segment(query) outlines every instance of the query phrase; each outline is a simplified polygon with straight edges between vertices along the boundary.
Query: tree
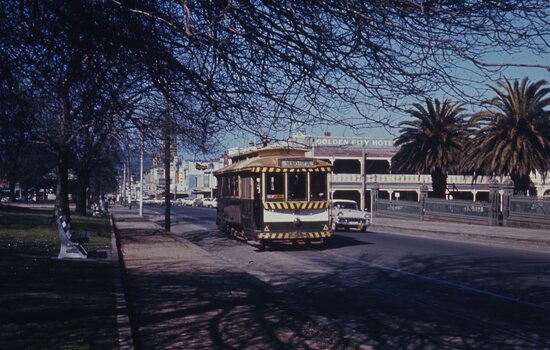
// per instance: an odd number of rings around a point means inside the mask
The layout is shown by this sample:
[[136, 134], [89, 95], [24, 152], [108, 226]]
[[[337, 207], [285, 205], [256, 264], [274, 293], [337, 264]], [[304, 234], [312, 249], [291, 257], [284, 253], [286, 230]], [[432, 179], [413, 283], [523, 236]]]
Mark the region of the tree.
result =
[[413, 120], [404, 121], [400, 123], [401, 128], [400, 133], [396, 140], [395, 145], [401, 147], [392, 158], [392, 167], [395, 172], [424, 174], [429, 173], [432, 177], [433, 196], [437, 198], [444, 198], [447, 187], [447, 172], [457, 171], [465, 139], [464, 119], [465, 117], [463, 103], [453, 103], [448, 98], [442, 103], [436, 98], [434, 103], [430, 100], [426, 99], [426, 108], [419, 104], [414, 104], [414, 108], [407, 111]]
[[[0, 43], [2, 51], [8, 53], [12, 62], [22, 62], [14, 68], [21, 80], [37, 90], [33, 97], [37, 118], [43, 126], [56, 125], [57, 135], [47, 128], [43, 141], [59, 157], [60, 181], [65, 178], [66, 153], [75, 137], [87, 129], [83, 112], [98, 95], [97, 87], [111, 87], [111, 73], [125, 72], [128, 77], [143, 76], [141, 87], [153, 90], [161, 96], [163, 104], [160, 109], [166, 131], [169, 125], [196, 125], [197, 117], [204, 132], [235, 129], [261, 137], [275, 139], [294, 125], [389, 125], [390, 121], [370, 113], [374, 108], [394, 111], [410, 104], [409, 99], [434, 95], [434, 91], [442, 89], [449, 93], [464, 95], [460, 83], [483, 80], [503, 67], [516, 64], [487, 61], [487, 55], [496, 51], [523, 50], [541, 54], [548, 51], [548, 21], [550, 9], [546, 0], [525, 1], [505, 0], [497, 2], [475, 1], [466, 2], [456, 1], [287, 1], [282, 4], [261, 0], [252, 2], [244, 0], [205, 2], [142, 0], [129, 2], [116, 0], [100, 1], [19, 0], [1, 3]], [[68, 210], [64, 185], [61, 189], [58, 206]], [[180, 106], [180, 112], [193, 105], [199, 106], [199, 114], [172, 112]], [[354, 120], [348, 118], [350, 109], [362, 116]]]
[[466, 151], [464, 166], [479, 175], [493, 175], [502, 176], [509, 175], [514, 182], [515, 190], [526, 194], [529, 190], [531, 172], [537, 172], [545, 177], [550, 169], [550, 112], [548, 108], [550, 104], [550, 88], [545, 80], [530, 82], [528, 78], [524, 78], [521, 82], [505, 80], [498, 83], [502, 90], [492, 87], [497, 96], [487, 102], [487, 109], [474, 115], [469, 123], [472, 128], [473, 134]]
[[[462, 85], [474, 86], [505, 66], [529, 64], [492, 61], [487, 57], [496, 51], [509, 52], [527, 49], [537, 53], [548, 52], [548, 22], [550, 7], [547, 1], [518, 1], [506, 0], [497, 2], [475, 1], [402, 1], [398, 2], [378, 1], [288, 1], [281, 4], [268, 1], [168, 2], [149, 1], [128, 3], [120, 2], [119, 11], [136, 23], [146, 22], [152, 33], [163, 39], [159, 41], [148, 35], [139, 35], [153, 39], [136, 45], [136, 49], [147, 51], [154, 47], [157, 53], [156, 59], [165, 62], [178, 74], [170, 89], [188, 90], [198, 99], [206, 102], [215, 118], [229, 128], [235, 128], [262, 137], [267, 133], [278, 134], [296, 124], [381, 125], [388, 121], [369, 113], [374, 109], [396, 110], [409, 105], [411, 96], [415, 98], [429, 96], [442, 89], [449, 94], [465, 96]], [[355, 109], [363, 118], [352, 120], [348, 118], [350, 109]], [[138, 32], [143, 29], [138, 25], [132, 25]]]
[[68, 193], [68, 174], [75, 147], [75, 142], [89, 132], [98, 119], [115, 115], [125, 108], [119, 96], [125, 91], [118, 83], [121, 79], [128, 80], [134, 76], [130, 73], [131, 61], [122, 59], [121, 54], [111, 42], [97, 39], [95, 33], [110, 15], [101, 3], [52, 1], [32, 1], [28, 2], [2, 4], [1, 10], [5, 15], [2, 24], [2, 44], [5, 60], [11, 63], [10, 72], [22, 86], [21, 90], [27, 91], [29, 106], [28, 114], [32, 119], [32, 127], [27, 130], [32, 142], [38, 143], [57, 157], [57, 177], [55, 215], [64, 215], [70, 220]]

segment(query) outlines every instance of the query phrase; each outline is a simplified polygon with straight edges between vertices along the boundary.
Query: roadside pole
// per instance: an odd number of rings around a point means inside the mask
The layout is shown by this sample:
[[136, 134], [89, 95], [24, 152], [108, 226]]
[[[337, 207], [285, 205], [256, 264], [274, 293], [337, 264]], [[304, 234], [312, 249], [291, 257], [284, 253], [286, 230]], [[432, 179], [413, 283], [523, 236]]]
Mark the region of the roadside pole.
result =
[[139, 212], [139, 216], [143, 218], [143, 172], [144, 152], [144, 137], [143, 130], [141, 130], [140, 133], [141, 139], [140, 160], [140, 193]]

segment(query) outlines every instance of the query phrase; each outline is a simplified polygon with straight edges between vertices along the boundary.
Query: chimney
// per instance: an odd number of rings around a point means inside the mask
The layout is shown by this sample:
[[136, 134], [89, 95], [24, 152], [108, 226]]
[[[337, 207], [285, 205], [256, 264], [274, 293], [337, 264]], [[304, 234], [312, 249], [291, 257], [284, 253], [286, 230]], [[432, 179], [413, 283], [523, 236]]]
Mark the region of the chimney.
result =
[[324, 131], [324, 136], [329, 137], [331, 136], [331, 132], [327, 131], [325, 133]]

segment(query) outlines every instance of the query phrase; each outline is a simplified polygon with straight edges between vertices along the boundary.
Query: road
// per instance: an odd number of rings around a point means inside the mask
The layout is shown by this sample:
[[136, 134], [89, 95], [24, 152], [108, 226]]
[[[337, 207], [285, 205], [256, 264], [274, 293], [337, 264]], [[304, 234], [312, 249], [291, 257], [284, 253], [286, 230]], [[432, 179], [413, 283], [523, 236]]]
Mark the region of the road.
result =
[[[422, 348], [453, 349], [457, 348], [550, 349], [550, 254], [482, 245], [374, 232], [338, 232], [329, 248], [284, 245], [262, 252], [243, 242], [229, 239], [215, 229], [215, 209], [175, 207], [173, 211], [174, 223], [171, 231], [265, 282], [270, 291], [312, 317], [340, 331], [356, 342], [378, 348], [415, 349]], [[163, 207], [147, 207], [151, 211], [161, 212]]]

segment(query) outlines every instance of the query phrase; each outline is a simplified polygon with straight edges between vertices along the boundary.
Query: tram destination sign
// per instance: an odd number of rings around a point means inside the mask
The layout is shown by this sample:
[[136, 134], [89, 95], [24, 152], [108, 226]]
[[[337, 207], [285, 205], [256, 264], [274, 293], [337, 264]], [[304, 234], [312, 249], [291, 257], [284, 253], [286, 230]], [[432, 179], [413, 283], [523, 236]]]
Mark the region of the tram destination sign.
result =
[[308, 167], [315, 166], [315, 160], [310, 160], [302, 159], [304, 160], [296, 159], [283, 159], [285, 160], [280, 160], [280, 166], [283, 167]]

